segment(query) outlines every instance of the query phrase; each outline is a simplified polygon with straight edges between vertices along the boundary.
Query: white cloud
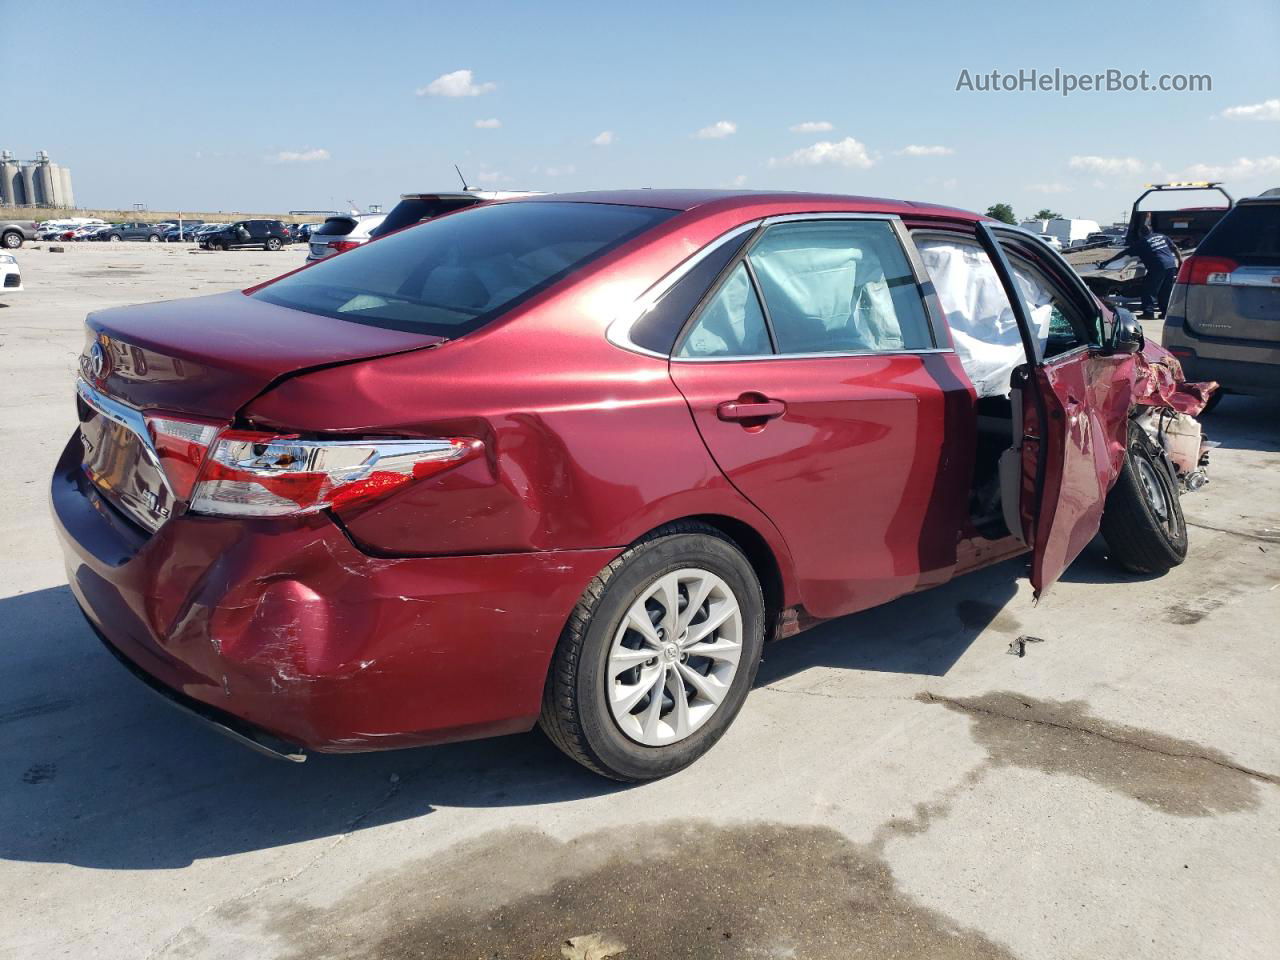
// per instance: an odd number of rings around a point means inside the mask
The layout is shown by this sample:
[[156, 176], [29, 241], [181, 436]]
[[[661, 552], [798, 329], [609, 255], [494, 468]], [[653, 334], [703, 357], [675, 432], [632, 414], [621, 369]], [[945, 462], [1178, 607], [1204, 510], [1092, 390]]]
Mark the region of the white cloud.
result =
[[502, 127], [501, 121], [497, 118], [490, 118], [488, 119], [479, 119], [475, 121], [474, 126], [479, 129], [494, 129]]
[[875, 162], [869, 155], [864, 144], [851, 137], [847, 137], [840, 141], [820, 141], [808, 147], [797, 150], [783, 158], [772, 158], [769, 162], [769, 166], [802, 166], [833, 165], [854, 168], [870, 168]]
[[1191, 180], [1248, 180], [1265, 176], [1273, 176], [1280, 175], [1280, 155], [1271, 155], [1254, 158], [1241, 157], [1230, 163], [1218, 165], [1208, 164], [1194, 164], [1186, 168], [1179, 176]]
[[1233, 106], [1222, 111], [1222, 116], [1231, 119], [1245, 119], [1271, 121], [1280, 121], [1280, 98], [1266, 100], [1256, 104]]
[[475, 175], [474, 178], [468, 176], [468, 184], [475, 189], [477, 187], [482, 188], [499, 183], [506, 183], [512, 181], [511, 177], [501, 172], [485, 168], [481, 168]]
[[302, 164], [323, 161], [330, 159], [330, 155], [327, 149], [309, 149], [301, 151], [281, 151], [266, 158], [267, 162], [275, 164]]
[[418, 88], [415, 92], [417, 96], [440, 96], [454, 98], [459, 97], [478, 96], [496, 89], [496, 84], [491, 82], [475, 83], [471, 69], [460, 69], [440, 76], [424, 87]]
[[609, 130], [604, 130], [598, 134], [592, 139], [591, 143], [596, 146], [608, 146], [615, 142], [615, 134]]
[[793, 125], [789, 128], [791, 132], [800, 133], [815, 133], [828, 132], [834, 129], [833, 125], [827, 121], [808, 121]]
[[543, 172], [546, 176], [553, 177], [567, 176], [576, 173], [576, 167], [570, 163], [569, 165], [551, 166], [544, 168]]
[[1050, 183], [1028, 185], [1026, 188], [1029, 192], [1045, 194], [1059, 194], [1067, 192], [1069, 188], [1064, 184], [1056, 182]]
[[698, 139], [721, 139], [736, 133], [737, 127], [735, 123], [725, 120], [721, 120], [711, 125], [698, 130], [693, 136]]
[[955, 152], [953, 148], [941, 145], [916, 145], [912, 144], [901, 149], [898, 153], [905, 156], [915, 157], [938, 156], [946, 156], [951, 155]]
[[726, 187], [735, 188], [741, 188], [747, 183], [748, 179], [747, 175], [743, 174], [738, 174], [725, 184]]
[[1140, 173], [1143, 169], [1143, 165], [1138, 159], [1131, 157], [1106, 157], [1090, 155], [1083, 156], [1073, 156], [1069, 159], [1068, 166], [1073, 169], [1102, 174], [1133, 174]]

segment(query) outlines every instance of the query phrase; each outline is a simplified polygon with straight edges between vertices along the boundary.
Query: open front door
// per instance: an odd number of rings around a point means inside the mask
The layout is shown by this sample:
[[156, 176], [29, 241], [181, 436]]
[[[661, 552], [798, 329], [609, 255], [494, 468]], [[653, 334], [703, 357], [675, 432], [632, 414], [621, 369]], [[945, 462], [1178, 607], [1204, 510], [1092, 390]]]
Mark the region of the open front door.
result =
[[1014, 380], [1022, 400], [1022, 430], [1014, 445], [1020, 446], [1022, 477], [1017, 513], [1023, 539], [1033, 550], [1031, 580], [1037, 599], [1056, 580], [1098, 532], [1105, 500], [1123, 462], [1131, 379], [1120, 367], [1131, 359], [1104, 352], [1101, 309], [1062, 260], [1024, 232], [984, 223], [978, 225], [978, 235], [1004, 286], [1021, 333], [1029, 364]]

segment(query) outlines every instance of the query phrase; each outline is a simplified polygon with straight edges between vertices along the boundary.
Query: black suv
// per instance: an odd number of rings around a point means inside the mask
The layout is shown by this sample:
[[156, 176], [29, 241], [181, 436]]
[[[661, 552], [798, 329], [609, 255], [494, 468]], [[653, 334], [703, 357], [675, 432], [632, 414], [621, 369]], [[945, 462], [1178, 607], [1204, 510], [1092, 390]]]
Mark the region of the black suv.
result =
[[119, 223], [100, 233], [97, 239], [113, 242], [133, 241], [158, 242], [161, 238], [163, 228], [156, 224], [147, 222], [136, 221]]
[[278, 220], [254, 219], [235, 222], [217, 231], [203, 235], [199, 241], [201, 247], [213, 250], [227, 250], [237, 248], [260, 247], [266, 250], [274, 251], [293, 243], [293, 238], [284, 224]]

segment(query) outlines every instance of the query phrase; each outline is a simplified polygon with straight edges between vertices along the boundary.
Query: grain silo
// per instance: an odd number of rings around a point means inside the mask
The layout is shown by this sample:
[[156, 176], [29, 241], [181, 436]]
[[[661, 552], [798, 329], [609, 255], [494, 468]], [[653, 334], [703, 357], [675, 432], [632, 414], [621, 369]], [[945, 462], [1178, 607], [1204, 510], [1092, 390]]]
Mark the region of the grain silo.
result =
[[20, 202], [18, 195], [21, 184], [19, 166], [14, 160], [14, 155], [10, 150], [0, 151], [0, 206], [17, 206]]

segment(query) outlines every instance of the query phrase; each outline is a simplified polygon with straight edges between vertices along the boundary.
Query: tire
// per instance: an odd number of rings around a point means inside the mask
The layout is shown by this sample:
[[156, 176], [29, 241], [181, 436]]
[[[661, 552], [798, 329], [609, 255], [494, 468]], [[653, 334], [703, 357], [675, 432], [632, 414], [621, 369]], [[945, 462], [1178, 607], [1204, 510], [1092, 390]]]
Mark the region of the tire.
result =
[[108, 241], [114, 243], [122, 242], [122, 237], [118, 234], [113, 233], [108, 236]]
[[17, 231], [6, 231], [0, 238], [0, 244], [6, 249], [17, 249], [21, 247], [24, 240], [23, 235]]
[[[540, 725], [552, 742], [573, 759], [602, 776], [628, 782], [652, 780], [675, 773], [693, 763], [719, 740], [739, 712], [756, 675], [764, 639], [764, 603], [759, 579], [738, 547], [714, 527], [687, 522], [665, 526], [627, 549], [592, 580], [570, 617], [554, 654], [544, 693]], [[663, 629], [669, 622], [659, 599], [665, 584], [675, 584], [676, 629], [685, 628], [673, 644]], [[627, 625], [636, 608], [648, 615], [651, 643]], [[696, 635], [699, 627], [733, 607], [737, 611], [707, 634], [711, 643]], [[679, 608], [696, 590], [708, 597], [688, 619]], [[650, 691], [629, 705], [626, 688]], [[716, 657], [697, 657], [696, 650], [715, 648]], [[697, 671], [699, 688], [683, 678]], [[676, 707], [676, 690], [682, 690], [683, 711]], [[728, 663], [737, 640], [737, 663]], [[636, 664], [619, 671], [617, 662]], [[635, 659], [652, 651], [652, 659]]]
[[1162, 458], [1152, 452], [1152, 443], [1141, 428], [1131, 423], [1129, 427], [1129, 446], [1120, 475], [1105, 502], [1101, 531], [1109, 549], [1111, 559], [1130, 572], [1141, 574], [1162, 574], [1185, 561], [1188, 548], [1188, 535], [1176, 484]]
[[280, 239], [271, 236], [266, 242], [264, 246], [265, 250], [273, 252], [280, 250], [282, 245]]
[[160, 238], [155, 234], [151, 234], [148, 238], [148, 242], [155, 243], [159, 242]]

